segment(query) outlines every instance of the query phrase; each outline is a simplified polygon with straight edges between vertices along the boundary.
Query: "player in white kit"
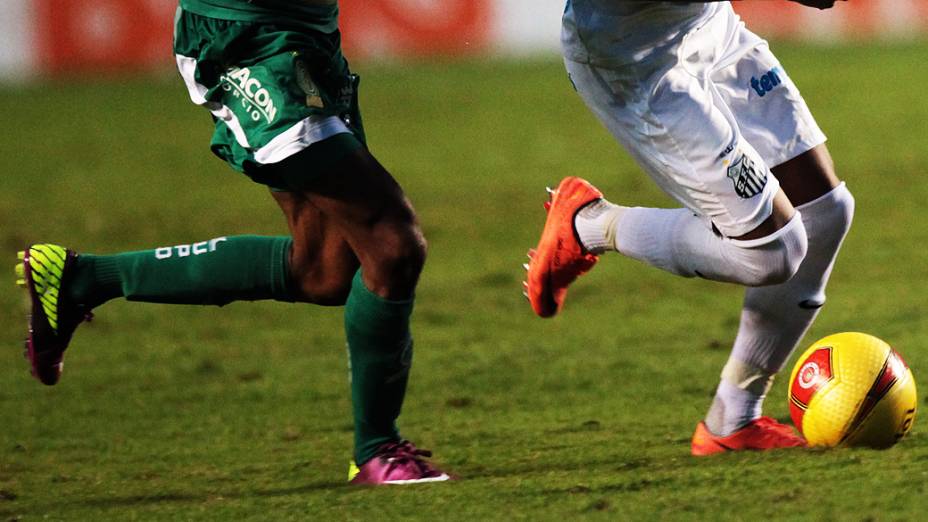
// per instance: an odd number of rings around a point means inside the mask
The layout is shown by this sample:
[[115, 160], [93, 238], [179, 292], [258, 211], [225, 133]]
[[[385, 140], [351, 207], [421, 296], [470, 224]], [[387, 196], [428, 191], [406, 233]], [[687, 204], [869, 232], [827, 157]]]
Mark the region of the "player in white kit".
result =
[[[607, 202], [596, 188], [580, 178], [566, 178], [551, 195], [544, 231], [527, 267], [526, 293], [537, 315], [548, 318], [561, 310], [569, 283], [593, 266], [602, 252], [613, 251], [679, 275], [741, 284], [747, 287], [738, 334], [709, 412], [697, 426], [690, 448], [695, 456], [732, 450], [767, 449], [805, 445], [791, 428], [761, 414], [761, 405], [775, 374], [779, 372], [825, 302], [825, 287], [841, 244], [851, 225], [855, 199], [837, 176], [822, 133], [792, 80], [761, 38], [745, 28], [729, 2], [614, 0], [568, 0], [563, 20], [562, 40], [567, 71], [580, 96], [619, 142], [661, 188], [684, 206], [676, 209], [628, 207]], [[793, 0], [812, 7], [830, 8], [836, 0]]]

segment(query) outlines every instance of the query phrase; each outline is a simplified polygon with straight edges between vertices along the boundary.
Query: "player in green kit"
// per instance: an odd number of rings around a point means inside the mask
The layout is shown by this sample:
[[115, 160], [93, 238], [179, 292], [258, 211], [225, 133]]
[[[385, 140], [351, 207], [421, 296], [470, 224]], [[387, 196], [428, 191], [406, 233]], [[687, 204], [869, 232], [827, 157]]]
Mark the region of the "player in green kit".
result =
[[430, 453], [401, 438], [394, 422], [401, 411], [412, 357], [412, 339], [409, 328], [415, 287], [426, 256], [426, 245], [413, 209], [399, 185], [367, 150], [357, 99], [358, 77], [351, 73], [341, 52], [337, 0], [181, 0], [175, 23], [174, 53], [192, 101], [210, 111], [215, 126], [210, 149], [236, 170], [269, 187], [289, 223], [290, 237], [222, 236], [197, 243], [109, 255], [79, 254], [58, 245], [35, 244], [20, 253], [17, 274], [33, 300], [26, 354], [34, 376], [47, 385], [55, 384], [61, 375], [63, 354], [77, 326], [96, 308], [114, 298], [157, 303], [220, 305], [239, 300], [272, 300], [345, 306], [345, 328], [349, 347], [356, 450], [349, 475], [353, 483], [396, 484], [441, 481], [450, 478], [425, 461]]

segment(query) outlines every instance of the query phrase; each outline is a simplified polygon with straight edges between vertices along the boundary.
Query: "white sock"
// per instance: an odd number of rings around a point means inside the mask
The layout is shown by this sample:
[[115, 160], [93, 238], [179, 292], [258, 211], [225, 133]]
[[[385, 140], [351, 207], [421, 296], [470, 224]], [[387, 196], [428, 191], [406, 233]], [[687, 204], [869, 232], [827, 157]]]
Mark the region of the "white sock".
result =
[[762, 405], [766, 394], [758, 394], [749, 390], [743, 389], [723, 379], [718, 386], [713, 403], [705, 420], [706, 425], [710, 432], [718, 436], [724, 437], [730, 435], [761, 415]]
[[755, 286], [785, 281], [794, 274], [806, 251], [806, 234], [798, 212], [791, 221], [771, 235], [755, 240], [746, 241], [729, 239], [717, 235], [708, 223], [685, 209], [664, 209], [618, 206], [603, 200], [580, 211], [575, 220], [575, 227], [585, 248], [595, 253], [607, 250], [615, 250], [627, 256], [684, 277], [701, 277], [712, 280]]
[[705, 419], [708, 430], [717, 436], [728, 436], [760, 416], [763, 401], [773, 383], [774, 375], [766, 370], [749, 365], [731, 355], [722, 372], [721, 380], [711, 407]]
[[610, 203], [603, 198], [582, 208], [575, 218], [574, 225], [582, 244], [590, 253], [600, 254], [608, 250], [614, 250], [616, 224], [627, 208]]
[[[799, 207], [808, 236], [808, 251], [796, 274], [785, 284], [747, 289], [738, 332], [729, 362], [738, 361], [772, 376], [781, 370], [790, 355], [814, 320], [825, 301], [825, 288], [842, 242], [850, 227], [854, 210], [854, 198], [843, 183], [825, 195]], [[729, 383], [720, 387], [706, 420], [709, 430], [719, 435], [727, 435], [726, 430], [752, 414], [755, 418], [760, 415], [759, 405], [749, 400], [733, 399], [737, 394], [731, 392]]]
[[850, 227], [854, 210], [854, 198], [843, 183], [830, 192], [815, 200], [800, 206], [808, 238], [808, 252], [794, 277], [784, 284], [758, 288], [751, 288], [746, 291], [738, 334], [734, 343], [733, 356], [746, 363], [775, 373], [780, 370], [817, 315], [825, 300], [825, 289], [841, 245]]

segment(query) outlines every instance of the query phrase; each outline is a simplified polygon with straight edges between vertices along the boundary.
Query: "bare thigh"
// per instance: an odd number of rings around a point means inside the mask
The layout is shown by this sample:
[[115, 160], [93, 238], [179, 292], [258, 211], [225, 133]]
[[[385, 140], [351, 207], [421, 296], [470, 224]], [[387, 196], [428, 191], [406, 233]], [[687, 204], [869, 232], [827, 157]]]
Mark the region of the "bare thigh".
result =
[[775, 176], [779, 179], [781, 187], [794, 206], [805, 204], [826, 194], [839, 185], [840, 181], [835, 172], [834, 164], [830, 154], [825, 144], [821, 144], [802, 154], [771, 169]]
[[301, 194], [290, 192], [273, 192], [273, 196], [285, 214], [293, 241], [289, 264], [292, 285], [299, 300], [327, 306], [336, 306], [343, 305], [350, 291], [351, 281], [360, 264], [351, 248], [329, 218], [311, 203]]
[[[405, 299], [412, 295], [425, 259], [426, 245], [413, 208], [397, 182], [366, 149], [362, 148], [349, 153], [327, 173], [315, 176], [301, 192], [275, 196], [286, 214], [294, 239], [294, 256], [311, 259], [309, 273], [321, 273], [323, 280], [347, 281], [360, 265], [364, 281], [368, 289], [387, 299]], [[301, 157], [292, 157], [276, 167], [310, 170], [312, 165], [301, 165]], [[310, 277], [308, 282], [310, 286], [319, 279]], [[317, 254], [313, 248], [321, 248]]]

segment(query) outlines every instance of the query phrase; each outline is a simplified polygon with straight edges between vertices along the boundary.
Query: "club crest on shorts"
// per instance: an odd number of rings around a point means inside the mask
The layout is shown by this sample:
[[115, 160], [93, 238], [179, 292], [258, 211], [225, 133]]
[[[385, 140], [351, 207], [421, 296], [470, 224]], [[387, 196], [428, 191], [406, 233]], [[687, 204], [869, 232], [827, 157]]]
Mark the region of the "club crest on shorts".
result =
[[767, 182], [767, 174], [766, 169], [760, 170], [752, 159], [742, 152], [734, 162], [727, 168], [727, 175], [733, 182], [735, 191], [739, 197], [747, 199], [756, 196], [762, 192]]
[[297, 83], [306, 95], [305, 103], [309, 107], [321, 109], [325, 107], [323, 100], [321, 96], [321, 92], [312, 78], [310, 73], [308, 64], [301, 58], [294, 59], [294, 65]]

